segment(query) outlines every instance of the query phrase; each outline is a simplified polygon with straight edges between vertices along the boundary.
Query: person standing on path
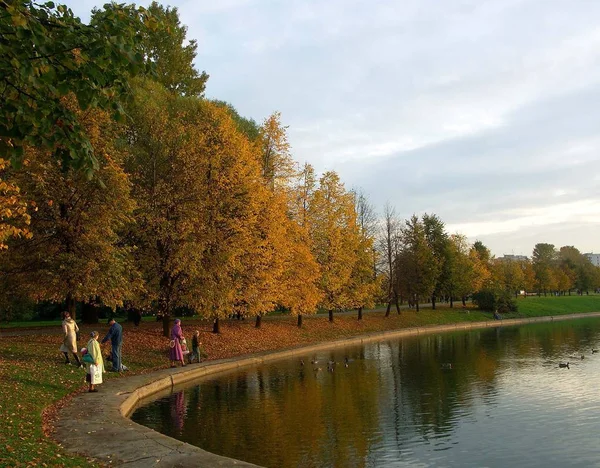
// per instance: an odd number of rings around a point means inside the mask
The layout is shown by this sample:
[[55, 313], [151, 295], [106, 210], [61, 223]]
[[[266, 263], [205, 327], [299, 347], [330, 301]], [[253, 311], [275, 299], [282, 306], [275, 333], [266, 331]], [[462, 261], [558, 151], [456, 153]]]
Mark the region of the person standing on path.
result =
[[112, 367], [112, 371], [119, 372], [123, 370], [122, 363], [121, 355], [122, 345], [122, 337], [123, 335], [122, 326], [115, 321], [114, 318], [109, 318], [108, 323], [110, 326], [109, 330], [105, 337], [103, 338], [102, 343], [107, 342], [110, 338], [111, 344], [111, 351]]
[[104, 369], [104, 365], [100, 346], [97, 341], [99, 334], [96, 330], [90, 333], [90, 339], [87, 344], [87, 352], [91, 357], [93, 362], [87, 364], [87, 369], [86, 380], [89, 384], [88, 392], [97, 392], [95, 385], [101, 384], [103, 380], [102, 375]]
[[69, 312], [65, 311], [63, 314], [63, 319], [62, 326], [64, 334], [64, 338], [60, 350], [64, 355], [65, 359], [65, 364], [70, 364], [68, 353], [72, 353], [78, 367], [82, 367], [82, 365], [77, 354], [77, 334], [79, 329], [75, 321], [71, 317]]
[[175, 319], [171, 332], [170, 353], [171, 367], [176, 367], [175, 362], [177, 361], [181, 362], [182, 366], [185, 366], [183, 351], [181, 347], [181, 342], [184, 338], [181, 326], [181, 319]]

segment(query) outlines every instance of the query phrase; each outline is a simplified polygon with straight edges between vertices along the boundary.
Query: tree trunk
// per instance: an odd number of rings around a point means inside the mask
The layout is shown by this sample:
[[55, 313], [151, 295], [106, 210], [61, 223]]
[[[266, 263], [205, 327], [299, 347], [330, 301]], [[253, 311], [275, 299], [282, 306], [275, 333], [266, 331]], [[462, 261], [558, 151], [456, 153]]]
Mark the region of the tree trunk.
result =
[[85, 324], [95, 324], [99, 322], [98, 315], [98, 311], [96, 307], [92, 304], [88, 303], [83, 303], [81, 308], [82, 320]]
[[299, 314], [297, 318], [297, 324], [298, 328], [301, 328], [302, 326], [303, 317], [302, 314]]
[[69, 292], [66, 297], [65, 302], [65, 306], [70, 315], [73, 320], [76, 320], [76, 303], [71, 293]]
[[333, 322], [334, 320], [333, 311], [331, 308], [329, 311], [329, 322]]
[[397, 312], [398, 316], [399, 314], [400, 316], [401, 312], [399, 304], [399, 299], [397, 295], [396, 294], [395, 301], [395, 305]]
[[362, 320], [363, 318], [363, 307], [359, 307], [358, 310], [358, 320]]
[[453, 308], [453, 297], [451, 294], [449, 299], [450, 303], [450, 308]]
[[432, 310], [435, 310], [436, 308], [436, 299], [435, 295], [433, 295], [431, 296]]
[[256, 328], [261, 328], [262, 320], [262, 315], [260, 314], [259, 313], [256, 317], [255, 329]]
[[391, 306], [392, 303], [391, 300], [390, 300], [387, 305], [385, 316], [385, 317], [389, 317], [390, 316]]
[[416, 301], [415, 299], [415, 302], [416, 312], [419, 312], [419, 304], [418, 297]]
[[218, 317], [214, 319], [213, 328], [213, 333], [218, 334], [220, 334], [220, 324], [219, 319]]
[[171, 320], [170, 313], [166, 312], [164, 312], [162, 316], [163, 334], [163, 336], [168, 337], [170, 337], [170, 322]]
[[462, 303], [463, 307], [466, 307], [466, 296], [462, 296]]

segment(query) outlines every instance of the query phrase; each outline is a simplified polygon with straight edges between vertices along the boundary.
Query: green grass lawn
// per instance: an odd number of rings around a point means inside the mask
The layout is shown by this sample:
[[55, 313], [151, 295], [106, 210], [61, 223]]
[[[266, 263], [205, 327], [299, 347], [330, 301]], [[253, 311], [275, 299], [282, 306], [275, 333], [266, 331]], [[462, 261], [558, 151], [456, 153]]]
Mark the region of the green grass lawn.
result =
[[561, 315], [574, 313], [595, 312], [600, 312], [600, 295], [587, 295], [581, 296], [574, 295], [570, 296], [538, 296], [520, 297], [517, 302], [518, 306], [518, 312], [510, 316], [527, 317], [532, 317], [552, 315]]
[[[96, 466], [83, 458], [68, 454], [49, 438], [45, 436], [42, 427], [42, 409], [80, 388], [84, 383], [85, 372], [72, 366], [61, 366], [51, 365], [46, 347], [36, 344], [32, 346], [27, 337], [21, 341], [4, 338], [0, 339], [1, 356], [0, 361], [0, 439], [2, 443], [0, 450], [0, 466]], [[57, 357], [51, 356], [55, 362], [60, 362]]]

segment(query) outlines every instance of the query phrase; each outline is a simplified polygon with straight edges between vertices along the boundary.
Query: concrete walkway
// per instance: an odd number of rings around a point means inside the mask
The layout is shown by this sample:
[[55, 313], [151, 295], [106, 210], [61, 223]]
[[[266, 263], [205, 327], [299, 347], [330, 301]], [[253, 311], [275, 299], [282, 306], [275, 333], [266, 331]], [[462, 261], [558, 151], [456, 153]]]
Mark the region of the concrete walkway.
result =
[[547, 317], [466, 323], [395, 330], [278, 351], [259, 353], [238, 358], [207, 362], [175, 369], [166, 369], [143, 375], [112, 379], [101, 385], [98, 393], [82, 393], [77, 395], [59, 413], [55, 437], [67, 451], [96, 459], [103, 463], [115, 466], [138, 467], [251, 467], [256, 465], [216, 455], [186, 443], [175, 440], [131, 421], [128, 417], [142, 400], [160, 394], [169, 395], [175, 386], [200, 381], [203, 377], [286, 358], [303, 357], [322, 350], [340, 348], [407, 336], [491, 327], [497, 327], [539, 322], [566, 320], [587, 317], [600, 317], [600, 312]]

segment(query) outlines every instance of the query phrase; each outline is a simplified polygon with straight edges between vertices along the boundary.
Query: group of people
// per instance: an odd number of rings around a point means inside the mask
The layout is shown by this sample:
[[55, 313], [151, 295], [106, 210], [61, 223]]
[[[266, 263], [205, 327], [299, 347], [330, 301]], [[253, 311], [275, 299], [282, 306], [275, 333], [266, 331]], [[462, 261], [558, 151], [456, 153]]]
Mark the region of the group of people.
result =
[[[86, 381], [89, 385], [88, 392], [97, 392], [95, 386], [102, 383], [102, 375], [105, 371], [101, 348], [98, 342], [99, 335], [99, 331], [92, 331], [86, 347], [81, 350], [82, 360], [79, 359], [77, 343], [79, 332], [79, 327], [68, 311], [63, 312], [63, 319], [62, 326], [64, 335], [62, 344], [60, 350], [63, 354], [65, 358], [65, 364], [70, 364], [69, 353], [71, 353], [77, 366], [86, 368]], [[111, 351], [112, 371], [117, 372], [121, 372], [128, 369], [122, 363], [122, 358], [121, 353], [122, 349], [123, 333], [122, 326], [113, 319], [115, 318], [109, 318], [108, 323], [110, 327], [106, 335], [100, 343], [111, 342]]]
[[[79, 327], [68, 311], [64, 311], [62, 325], [64, 336], [60, 350], [65, 358], [65, 364], [70, 364], [69, 353], [71, 353], [77, 366], [86, 369], [86, 381], [89, 385], [88, 392], [97, 392], [96, 385], [102, 384], [102, 375], [105, 371], [98, 331], [92, 331], [86, 347], [81, 350], [82, 358], [79, 359], [77, 343], [79, 336]], [[203, 356], [200, 346], [199, 331], [195, 331], [192, 338], [192, 350], [188, 349], [181, 326], [181, 319], [176, 319], [171, 331], [170, 352], [171, 367], [176, 367], [177, 362], [181, 363], [182, 367], [186, 365], [185, 360], [186, 355], [190, 364], [194, 361], [200, 363]], [[122, 364], [122, 353], [123, 331], [122, 326], [112, 318], [107, 321], [110, 327], [105, 337], [101, 340], [102, 344], [111, 340], [111, 351], [112, 371], [121, 372], [128, 369]]]

